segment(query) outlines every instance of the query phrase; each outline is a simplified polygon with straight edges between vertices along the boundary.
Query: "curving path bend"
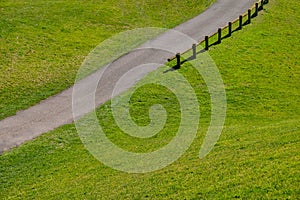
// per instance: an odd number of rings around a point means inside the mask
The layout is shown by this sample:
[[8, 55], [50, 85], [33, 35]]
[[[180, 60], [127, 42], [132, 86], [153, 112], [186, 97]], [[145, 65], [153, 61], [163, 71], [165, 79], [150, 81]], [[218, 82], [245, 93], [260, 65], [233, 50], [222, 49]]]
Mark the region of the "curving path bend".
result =
[[[219, 0], [201, 14], [190, 20], [174, 28], [174, 30], [185, 34], [193, 39], [182, 41], [180, 39], [180, 34], [172, 34], [175, 32], [169, 31], [146, 43], [141, 47], [150, 47], [161, 48], [169, 51], [169, 53], [160, 51], [154, 49], [145, 51], [132, 52], [122, 57], [122, 62], [117, 62], [107, 70], [101, 69], [91, 75], [80, 81], [74, 86], [31, 107], [1, 121], [0, 122], [0, 153], [13, 147], [17, 146], [42, 134], [65, 124], [72, 123], [74, 118], [77, 118], [93, 109], [93, 107], [83, 105], [82, 110], [73, 117], [72, 108], [72, 92], [74, 87], [78, 87], [81, 91], [88, 91], [89, 86], [101, 75], [104, 77], [99, 84], [101, 91], [96, 91], [96, 105], [102, 104], [111, 98], [111, 93], [115, 84], [124, 73], [140, 63], [148, 63], [147, 60], [157, 63], [165, 63], [168, 58], [178, 52], [182, 52], [190, 48], [192, 44], [196, 41], [202, 40], [207, 35], [211, 35], [220, 27], [225, 26], [228, 22], [233, 20], [243, 13], [257, 1], [255, 0]], [[158, 66], [156, 66], [138, 73], [134, 80], [129, 81], [119, 92], [120, 93], [133, 86], [135, 82], [143, 77], [151, 70], [155, 70]], [[181, 41], [175, 43], [173, 41]]]

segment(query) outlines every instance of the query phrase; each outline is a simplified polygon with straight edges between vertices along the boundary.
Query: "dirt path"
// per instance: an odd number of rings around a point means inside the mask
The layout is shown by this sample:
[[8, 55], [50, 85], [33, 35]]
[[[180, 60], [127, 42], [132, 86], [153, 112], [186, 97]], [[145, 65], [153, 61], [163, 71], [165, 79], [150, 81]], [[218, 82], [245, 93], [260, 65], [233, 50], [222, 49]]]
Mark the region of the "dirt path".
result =
[[[26, 110], [18, 112], [15, 116], [12, 116], [0, 121], [0, 153], [34, 138], [67, 123], [72, 123], [73, 119], [72, 106], [72, 96], [73, 86], [57, 95], [50, 97], [36, 105], [31, 107]], [[219, 0], [204, 12], [196, 17], [174, 28], [174, 30], [181, 32], [193, 39], [197, 41], [215, 32], [220, 27], [224, 26], [230, 21], [236, 18], [254, 4], [256, 0]], [[100, 83], [102, 91], [98, 92], [96, 105], [100, 105], [110, 99], [112, 90], [115, 83], [123, 74], [127, 70], [139, 63], [147, 63], [147, 60], [157, 63], [164, 63], [171, 54], [153, 49], [151, 50], [134, 52], [122, 57], [122, 67], [120, 67], [120, 62], [116, 62], [109, 70], [102, 69], [79, 82], [79, 87], [87, 88], [90, 83], [102, 73], [105, 78]], [[173, 41], [179, 41], [181, 36], [170, 31], [151, 41], [151, 46], [161, 47], [172, 52], [182, 52], [190, 48], [194, 40], [189, 40], [175, 44]], [[148, 71], [137, 73], [138, 77], [142, 78]], [[123, 88], [123, 92], [134, 84], [133, 83], [130, 83]], [[89, 111], [88, 106], [82, 113]]]

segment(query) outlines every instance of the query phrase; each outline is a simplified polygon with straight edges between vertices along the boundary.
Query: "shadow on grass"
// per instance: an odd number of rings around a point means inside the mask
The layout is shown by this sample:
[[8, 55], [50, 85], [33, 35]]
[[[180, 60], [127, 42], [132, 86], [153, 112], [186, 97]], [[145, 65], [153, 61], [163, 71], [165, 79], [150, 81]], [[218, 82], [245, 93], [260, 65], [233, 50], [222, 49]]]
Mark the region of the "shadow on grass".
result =
[[[217, 41], [207, 46], [210, 48], [210, 47], [215, 46], [221, 44], [222, 39], [223, 40], [228, 38], [232, 36], [232, 34], [238, 31], [242, 30], [242, 28], [250, 24], [251, 24], [251, 19], [257, 17], [260, 10], [261, 11], [265, 9], [263, 7], [261, 4], [258, 8], [258, 12], [253, 13], [250, 18], [246, 22], [242, 23], [242, 24], [241, 28], [240, 26], [232, 30], [231, 29], [231, 34], [229, 31], [225, 36], [221, 37], [221, 41], [219, 41]], [[164, 72], [165, 73], [171, 72], [176, 70], [180, 69], [181, 65], [185, 63], [186, 62], [196, 59], [196, 55], [200, 54], [205, 52], [207, 51], [209, 51], [204, 48], [198, 52], [195, 53], [197, 54], [195, 55], [193, 55], [188, 58], [181, 61], [180, 64], [177, 64], [172, 67]], [[269, 0], [264, 0], [264, 1], [263, 5], [268, 4], [269, 2]]]

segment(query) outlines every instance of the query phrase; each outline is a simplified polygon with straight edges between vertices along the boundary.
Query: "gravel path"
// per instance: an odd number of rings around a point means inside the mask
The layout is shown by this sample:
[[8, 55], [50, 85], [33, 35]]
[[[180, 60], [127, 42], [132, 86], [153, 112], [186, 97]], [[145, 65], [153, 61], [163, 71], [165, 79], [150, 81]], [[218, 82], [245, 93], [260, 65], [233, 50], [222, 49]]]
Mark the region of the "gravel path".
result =
[[[111, 98], [111, 93], [115, 84], [123, 74], [138, 64], [151, 62], [160, 63], [165, 63], [168, 58], [178, 52], [182, 52], [190, 48], [192, 44], [196, 41], [202, 40], [206, 35], [210, 35], [216, 31], [219, 27], [225, 26], [228, 22], [233, 20], [243, 13], [256, 2], [254, 0], [219, 0], [204, 12], [196, 17], [174, 28], [175, 30], [185, 34], [191, 38], [190, 40], [182, 40], [183, 36], [174, 31], [169, 31], [141, 46], [144, 47], [154, 47], [158, 49], [150, 49], [132, 52], [124, 56], [107, 69], [103, 68], [79, 82], [76, 87], [83, 90], [87, 91], [88, 86], [100, 76], [104, 77], [100, 82], [101, 91], [96, 93], [96, 104], [99, 105], [105, 102]], [[57, 95], [50, 97], [36, 105], [19, 112], [15, 115], [0, 121], [0, 153], [34, 138], [44, 133], [54, 129], [62, 125], [73, 122], [72, 103], [72, 98], [73, 86]], [[139, 79], [143, 77], [151, 70], [155, 70], [158, 66], [155, 66], [144, 71], [138, 72], [133, 80], [129, 81], [119, 92], [125, 91], [129, 88]], [[93, 108], [85, 105], [83, 109], [75, 114], [75, 118], [91, 110]], [[156, 50], [161, 48], [169, 51]], [[181, 41], [175, 43], [173, 41]]]

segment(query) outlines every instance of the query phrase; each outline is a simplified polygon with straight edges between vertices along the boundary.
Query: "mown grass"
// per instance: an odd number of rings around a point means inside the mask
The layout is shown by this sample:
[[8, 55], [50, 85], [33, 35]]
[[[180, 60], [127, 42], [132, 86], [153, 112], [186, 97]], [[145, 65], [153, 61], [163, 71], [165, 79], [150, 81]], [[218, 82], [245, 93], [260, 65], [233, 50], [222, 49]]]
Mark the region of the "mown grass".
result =
[[0, 78], [0, 120], [13, 114], [65, 89], [73, 84], [78, 70], [85, 57], [92, 50], [102, 41], [119, 32], [140, 27], [159, 27], [170, 28], [196, 15], [202, 11], [213, 2], [213, 0], [181, 1], [170, 0], [164, 1], [153, 0], [153, 1], [114, 0], [108, 1], [96, 1], [92, 0], [84, 1], [72, 1], [68, 0], [58, 1], [47, 0], [41, 1], [36, 0], [32, 1], [19, 1], [5, 0], [0, 2], [0, 67], [1, 71]]
[[[202, 122], [197, 137], [188, 151], [176, 162], [161, 170], [145, 174], [130, 174], [117, 171], [105, 166], [91, 156], [81, 143], [73, 124], [63, 126], [0, 156], [0, 189], [2, 198], [41, 198], [66, 199], [70, 198], [85, 199], [217, 199], [233, 198], [254, 199], [298, 199], [300, 194], [299, 181], [300, 156], [299, 149], [300, 140], [299, 105], [300, 90], [299, 77], [299, 13], [300, 5], [299, 1], [277, 0], [269, 3], [263, 13], [241, 31], [234, 33], [232, 37], [222, 41], [220, 45], [212, 47], [210, 53], [219, 68], [226, 86], [228, 108], [225, 128], [219, 141], [211, 153], [202, 160], [198, 160], [198, 153], [209, 122], [209, 97], [200, 76], [187, 63], [179, 70], [193, 85], [201, 103]], [[167, 133], [175, 130], [178, 123], [178, 103], [172, 94], [160, 87], [137, 90], [132, 99], [132, 113], [138, 124], [147, 124], [148, 120], [147, 115], [140, 115], [139, 109], [145, 110], [159, 98], [172, 117], [168, 119], [166, 133], [163, 137], [151, 138], [150, 142], [140, 141], [132, 142], [131, 138], [125, 138], [115, 125], [107, 102], [98, 111], [98, 115], [110, 138], [124, 148], [139, 151], [147, 151], [164, 145], [172, 136]], [[119, 135], [123, 140], [118, 140]]]

